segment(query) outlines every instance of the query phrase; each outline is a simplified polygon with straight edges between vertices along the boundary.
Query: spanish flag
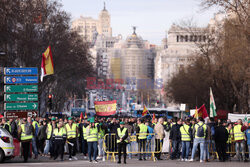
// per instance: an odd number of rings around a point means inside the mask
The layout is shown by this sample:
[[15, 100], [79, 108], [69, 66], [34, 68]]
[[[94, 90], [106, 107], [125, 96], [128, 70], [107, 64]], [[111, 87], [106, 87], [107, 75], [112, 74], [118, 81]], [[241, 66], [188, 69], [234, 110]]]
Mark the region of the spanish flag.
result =
[[144, 106], [144, 110], [143, 108], [142, 116], [143, 116], [147, 115], [148, 111], [145, 105]]
[[41, 82], [43, 81], [43, 77], [45, 77], [45, 76], [54, 74], [54, 66], [52, 56], [51, 48], [50, 45], [42, 55], [41, 71]]

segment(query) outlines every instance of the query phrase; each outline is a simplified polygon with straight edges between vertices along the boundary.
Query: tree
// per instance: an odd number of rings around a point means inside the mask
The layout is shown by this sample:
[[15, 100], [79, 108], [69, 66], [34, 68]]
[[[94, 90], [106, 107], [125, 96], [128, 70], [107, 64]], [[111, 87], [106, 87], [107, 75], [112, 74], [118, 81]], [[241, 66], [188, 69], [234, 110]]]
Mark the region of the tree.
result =
[[[208, 104], [209, 87], [213, 88], [216, 104], [218, 108], [227, 109], [233, 111], [235, 104], [238, 112], [245, 113], [249, 111], [249, 104], [248, 100], [249, 96], [249, 83], [248, 79], [249, 59], [249, 48], [250, 44], [249, 39], [248, 29], [246, 28], [249, 24], [249, 19], [248, 22], [238, 21], [243, 19], [236, 18], [231, 16], [224, 19], [224, 22], [218, 27], [208, 27], [203, 30], [206, 37], [206, 42], [196, 42], [196, 45], [198, 52], [195, 53], [196, 59], [193, 64], [182, 70], [172, 79], [167, 90], [170, 96], [174, 101], [182, 103], [185, 102], [190, 103], [191, 107], [195, 106], [197, 96], [198, 101], [198, 105], [200, 105], [200, 99], [204, 103]], [[183, 28], [189, 33], [195, 33], [189, 23]], [[229, 1], [219, 1], [226, 3]], [[239, 13], [238, 16], [242, 16]]]
[[[0, 1], [0, 8], [1, 14], [0, 19], [2, 24], [0, 26], [0, 50], [5, 52], [6, 55], [5, 62], [1, 62], [2, 66], [10, 66], [36, 67], [40, 68], [42, 54], [50, 44], [51, 45], [54, 64], [54, 68], [55, 74], [50, 76], [45, 77], [44, 82], [39, 83], [39, 93], [40, 101], [44, 101], [49, 93], [53, 94], [54, 111], [61, 111], [64, 103], [69, 97], [76, 95], [81, 98], [84, 96], [85, 90], [85, 77], [93, 74], [93, 69], [91, 63], [92, 59], [89, 53], [89, 47], [87, 43], [84, 43], [80, 36], [75, 32], [71, 31], [70, 26], [70, 15], [61, 9], [61, 4], [53, 0], [37, 0], [39, 1], [29, 0], [24, 1], [16, 0], [9, 1], [7, 0]], [[46, 108], [42, 108], [43, 112]]]

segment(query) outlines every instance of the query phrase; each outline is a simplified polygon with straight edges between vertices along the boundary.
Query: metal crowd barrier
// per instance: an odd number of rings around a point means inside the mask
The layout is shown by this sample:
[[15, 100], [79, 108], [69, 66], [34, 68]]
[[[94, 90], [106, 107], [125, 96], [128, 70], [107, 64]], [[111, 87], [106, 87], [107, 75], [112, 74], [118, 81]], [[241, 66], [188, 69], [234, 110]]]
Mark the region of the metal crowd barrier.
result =
[[[229, 149], [227, 146], [227, 150], [226, 153], [229, 154], [236, 154], [235, 145], [236, 143], [233, 139], [231, 144], [230, 142]], [[219, 158], [218, 154], [216, 150], [215, 151], [213, 150], [212, 145], [213, 144], [210, 144], [209, 149], [211, 151], [208, 151], [212, 154], [215, 154], [218, 159], [219, 159]], [[250, 151], [249, 149], [248, 151], [248, 146], [246, 142], [245, 144], [245, 154], [248, 154]], [[241, 155], [242, 151], [240, 148], [240, 153]], [[215, 148], [216, 149], [216, 145]]]
[[[128, 138], [127, 151], [127, 155], [130, 154], [146, 154], [147, 157], [151, 156], [150, 157], [151, 160], [155, 161], [155, 154], [160, 153], [162, 150], [162, 142], [159, 141], [161, 140], [156, 140], [155, 137], [155, 133], [146, 133], [147, 139], [146, 139], [143, 141], [139, 142], [138, 138], [139, 134], [131, 135], [130, 134]], [[104, 136], [103, 147], [104, 151], [107, 155], [107, 159], [108, 161], [110, 154], [111, 156], [111, 162], [113, 159], [114, 163], [116, 160], [115, 155], [118, 154], [118, 148], [116, 134], [114, 133], [107, 134]]]

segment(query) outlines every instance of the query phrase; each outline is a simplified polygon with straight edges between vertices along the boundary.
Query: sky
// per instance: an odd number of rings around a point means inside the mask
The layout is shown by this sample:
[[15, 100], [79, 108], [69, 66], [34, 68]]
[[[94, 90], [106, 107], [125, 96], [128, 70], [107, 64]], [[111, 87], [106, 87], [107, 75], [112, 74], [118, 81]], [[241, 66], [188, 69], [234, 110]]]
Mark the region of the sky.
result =
[[111, 25], [113, 33], [113, 36], [120, 34], [125, 38], [133, 32], [132, 26], [137, 26], [137, 34], [141, 36], [144, 40], [148, 40], [151, 44], [161, 44], [162, 39], [166, 36], [166, 33], [173, 23], [179, 23], [179, 22], [191, 19], [194, 20], [197, 25], [202, 26], [206, 26], [211, 18], [212, 18], [217, 11], [215, 8], [207, 10], [203, 10], [200, 4], [202, 0], [64, 0], [60, 0], [63, 6], [63, 9], [71, 15], [72, 19], [75, 19], [81, 16], [85, 16], [92, 17], [97, 19], [100, 12], [103, 8], [105, 1], [107, 9], [111, 17]]

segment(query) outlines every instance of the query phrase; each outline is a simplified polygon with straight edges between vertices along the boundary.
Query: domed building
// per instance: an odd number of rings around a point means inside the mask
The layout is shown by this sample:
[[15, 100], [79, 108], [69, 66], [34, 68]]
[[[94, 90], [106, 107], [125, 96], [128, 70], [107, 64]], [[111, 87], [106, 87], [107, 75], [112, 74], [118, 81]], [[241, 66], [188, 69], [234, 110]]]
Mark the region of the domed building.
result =
[[[134, 31], [130, 37], [129, 35], [125, 41], [120, 41], [119, 43], [115, 44], [114, 48], [111, 52], [110, 54], [111, 62], [111, 78], [118, 79], [122, 79], [125, 81], [132, 80], [130, 79], [135, 80], [137, 81], [141, 79], [154, 79], [154, 65], [155, 49], [150, 46], [149, 42], [142, 39], [136, 32], [136, 28], [134, 26]], [[119, 77], [121, 78], [116, 78]]]

